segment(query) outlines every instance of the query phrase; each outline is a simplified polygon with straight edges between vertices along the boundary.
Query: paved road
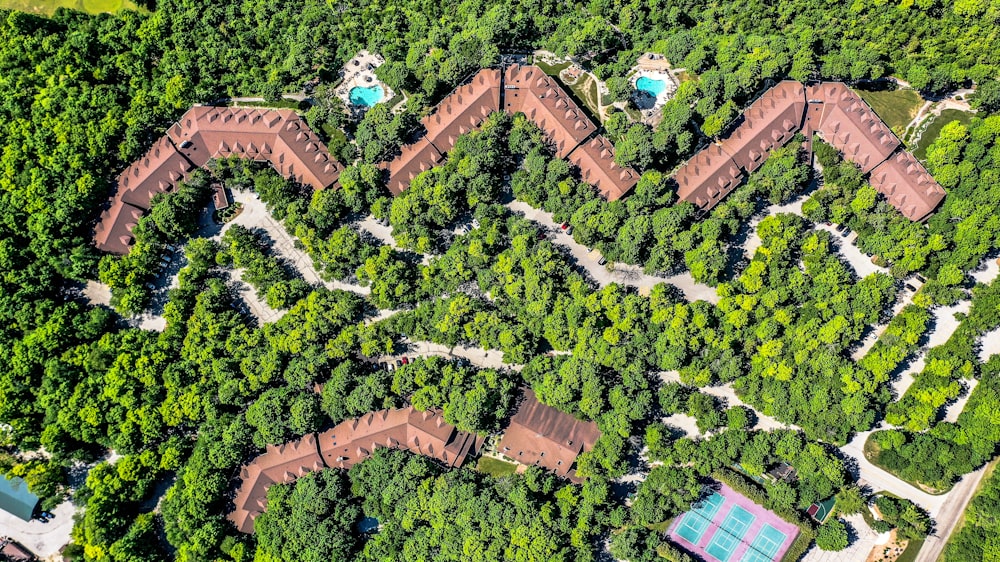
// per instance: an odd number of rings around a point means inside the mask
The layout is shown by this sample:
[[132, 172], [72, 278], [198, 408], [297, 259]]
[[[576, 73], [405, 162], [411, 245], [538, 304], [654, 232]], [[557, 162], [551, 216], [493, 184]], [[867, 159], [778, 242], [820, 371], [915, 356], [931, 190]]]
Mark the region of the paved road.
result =
[[560, 229], [550, 213], [532, 207], [526, 203], [519, 201], [506, 203], [507, 207], [546, 228], [553, 233], [552, 238], [554, 243], [565, 248], [576, 262], [577, 267], [587, 273], [599, 286], [604, 287], [612, 283], [648, 290], [660, 283], [667, 283], [675, 286], [683, 292], [688, 301], [701, 300], [717, 303], [719, 298], [715, 289], [707, 285], [696, 282], [687, 271], [682, 274], [666, 277], [652, 276], [644, 273], [640, 267], [626, 264], [615, 264], [612, 271], [598, 263], [601, 257], [599, 252], [589, 250]]
[[952, 489], [947, 495], [947, 501], [942, 504], [936, 513], [932, 513], [935, 519], [936, 526], [934, 535], [928, 537], [916, 558], [914, 562], [937, 562], [951, 534], [962, 519], [965, 511], [986, 471], [986, 465], [978, 470], [963, 477]]

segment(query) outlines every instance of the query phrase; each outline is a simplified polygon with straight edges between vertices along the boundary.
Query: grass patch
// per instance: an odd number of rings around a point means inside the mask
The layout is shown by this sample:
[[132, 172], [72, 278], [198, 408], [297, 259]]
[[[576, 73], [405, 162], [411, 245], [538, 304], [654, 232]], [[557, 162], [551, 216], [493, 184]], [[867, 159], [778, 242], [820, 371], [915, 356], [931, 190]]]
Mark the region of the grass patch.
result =
[[917, 158], [922, 160], [926, 158], [927, 150], [932, 143], [936, 140], [944, 126], [953, 121], [958, 121], [967, 126], [971, 121], [973, 114], [959, 110], [953, 109], [947, 109], [942, 111], [940, 115], [932, 118], [932, 120], [921, 135], [917, 144], [914, 154]]
[[[942, 495], [951, 490], [952, 484], [942, 490], [935, 489], [920, 482], [909, 480], [887, 467], [880, 464], [879, 459], [880, 448], [870, 434], [863, 446], [863, 453], [866, 459], [876, 466], [888, 472], [897, 478], [903, 481], [917, 489], [932, 495]], [[879, 494], [899, 499], [898, 496], [882, 490]]]
[[911, 540], [907, 542], [907, 547], [900, 556], [896, 559], [896, 562], [913, 562], [915, 561], [920, 550], [926, 539], [922, 538], [921, 539]]
[[15, 10], [40, 15], [50, 16], [59, 8], [66, 8], [91, 14], [112, 13], [122, 10], [129, 10], [144, 11], [137, 4], [129, 0], [0, 0], [0, 9]]
[[517, 468], [516, 464], [508, 462], [492, 457], [481, 457], [477, 463], [476, 470], [482, 473], [485, 473], [498, 478], [514, 474]]
[[572, 85], [564, 85], [577, 103], [588, 115], [595, 123], [601, 123], [598, 101], [598, 91], [596, 82], [592, 79], [590, 75], [586, 75]]
[[907, 126], [917, 114], [924, 101], [916, 90], [901, 89], [893, 91], [875, 91], [857, 90], [857, 92], [872, 108], [884, 122], [900, 136]]
[[535, 65], [542, 69], [547, 75], [557, 76], [561, 71], [570, 67], [572, 63], [568, 61], [555, 64], [549, 64], [540, 60], [536, 60]]

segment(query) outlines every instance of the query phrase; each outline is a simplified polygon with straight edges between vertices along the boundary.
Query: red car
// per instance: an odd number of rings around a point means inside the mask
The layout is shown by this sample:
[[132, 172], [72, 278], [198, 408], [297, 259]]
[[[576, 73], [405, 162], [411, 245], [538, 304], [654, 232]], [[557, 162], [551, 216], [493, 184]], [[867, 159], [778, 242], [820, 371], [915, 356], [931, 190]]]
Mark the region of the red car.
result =
[[409, 364], [409, 358], [404, 356], [404, 357], [401, 358], [402, 364], [405, 365]]
[[568, 223], [562, 223], [560, 226], [561, 229], [565, 231], [568, 227]]

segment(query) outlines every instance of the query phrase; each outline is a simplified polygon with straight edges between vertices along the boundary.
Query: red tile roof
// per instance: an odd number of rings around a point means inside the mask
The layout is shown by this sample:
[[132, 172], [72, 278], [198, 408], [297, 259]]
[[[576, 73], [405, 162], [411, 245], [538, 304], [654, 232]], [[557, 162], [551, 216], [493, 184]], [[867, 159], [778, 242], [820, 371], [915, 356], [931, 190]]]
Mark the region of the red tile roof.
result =
[[323, 143], [293, 110], [244, 109], [224, 107], [199, 106], [191, 109], [167, 133], [178, 149], [197, 166], [203, 166], [210, 158], [221, 158], [234, 155], [258, 161], [268, 161], [282, 175], [318, 190], [329, 187], [337, 180], [342, 166], [331, 156]]
[[266, 492], [273, 483], [289, 483], [306, 474], [328, 468], [347, 468], [367, 458], [377, 448], [386, 447], [402, 449], [433, 458], [453, 467], [460, 466], [469, 454], [478, 451], [483, 441], [474, 434], [460, 431], [444, 421], [441, 412], [436, 410], [420, 411], [411, 406], [407, 408], [375, 411], [355, 419], [347, 420], [320, 434], [311, 433], [298, 440], [277, 446], [272, 445], [242, 468], [240, 475], [241, 482], [233, 501], [235, 508], [227, 517], [242, 533], [254, 532], [254, 521], [266, 508]]
[[440, 102], [434, 112], [421, 120], [427, 131], [426, 138], [442, 153], [448, 153], [453, 147], [458, 137], [479, 127], [488, 116], [499, 109], [501, 78], [500, 71], [495, 69], [483, 69], [475, 75], [469, 83], [459, 87]]
[[730, 156], [723, 151], [721, 147], [715, 144], [711, 144], [700, 151], [680, 168], [674, 177], [678, 185], [677, 195], [681, 201], [687, 201], [704, 210], [711, 209], [742, 182], [746, 176]]
[[578, 146], [569, 156], [569, 160], [580, 169], [581, 179], [595, 186], [608, 201], [613, 201], [619, 199], [629, 192], [637, 183], [640, 175], [633, 169], [629, 167], [624, 168], [617, 165], [614, 160], [614, 148], [611, 142], [599, 134], [587, 142]]
[[773, 149], [783, 146], [798, 132], [802, 124], [806, 103], [804, 85], [795, 81], [782, 81], [776, 86], [770, 89], [748, 107], [744, 114], [744, 121], [721, 144], [722, 149], [742, 168], [749, 173], [760, 167]]
[[596, 131], [596, 126], [566, 93], [553, 78], [547, 75], [539, 67], [514, 65], [506, 69], [504, 87], [504, 110], [511, 114], [522, 112], [542, 129], [554, 143], [558, 158], [566, 158], [573, 149]]
[[412, 407], [373, 412], [359, 418], [346, 421], [319, 435], [319, 446], [326, 465], [332, 467], [347, 468], [369, 457], [375, 449], [385, 447], [406, 450], [436, 459], [450, 466], [460, 466], [471, 451], [478, 450], [481, 443], [476, 435], [460, 431], [445, 421], [440, 411], [420, 411]]
[[393, 195], [399, 195], [407, 188], [414, 178], [422, 172], [439, 165], [445, 158], [426, 137], [421, 137], [418, 141], [401, 147], [401, 154], [387, 163], [383, 163], [382, 167], [389, 169], [389, 179], [387, 183], [387, 187]]
[[817, 106], [821, 106], [820, 113], [816, 116], [810, 115], [810, 126], [820, 133], [824, 139], [840, 151], [846, 159], [858, 165], [865, 174], [884, 160], [899, 146], [900, 142], [885, 123], [871, 110], [859, 96], [842, 83], [836, 82], [824, 82], [807, 87], [806, 96], [811, 106], [810, 113], [817, 112]]
[[575, 481], [580, 481], [579, 477], [571, 469], [580, 453], [591, 449], [601, 435], [596, 423], [580, 421], [568, 414], [539, 402], [532, 390], [525, 389], [521, 402], [498, 446], [498, 451], [522, 464], [540, 466]]
[[878, 192], [883, 194], [891, 204], [910, 220], [917, 221], [924, 219], [939, 205], [946, 195], [945, 191], [926, 170], [920, 162], [909, 152], [899, 151], [884, 162], [873, 169], [870, 176], [870, 183]]
[[240, 157], [269, 162], [285, 177], [319, 189], [329, 187], [336, 181], [342, 166], [331, 157], [325, 146], [294, 111], [199, 106], [192, 108], [157, 141], [147, 154], [135, 162], [119, 176], [118, 187], [110, 209], [103, 213], [96, 228], [95, 243], [99, 249], [120, 254], [127, 253], [132, 243], [131, 231], [135, 224], [134, 209], [148, 210], [153, 197], [158, 193], [171, 191], [193, 168], [204, 166], [209, 159], [235, 155]]
[[254, 521], [266, 508], [266, 491], [275, 483], [289, 483], [308, 473], [318, 471], [325, 468], [317, 446], [316, 434], [309, 434], [298, 440], [277, 446], [269, 445], [265, 452], [243, 467], [240, 474], [241, 484], [233, 501], [235, 508], [227, 517], [240, 532], [252, 533], [254, 529]]

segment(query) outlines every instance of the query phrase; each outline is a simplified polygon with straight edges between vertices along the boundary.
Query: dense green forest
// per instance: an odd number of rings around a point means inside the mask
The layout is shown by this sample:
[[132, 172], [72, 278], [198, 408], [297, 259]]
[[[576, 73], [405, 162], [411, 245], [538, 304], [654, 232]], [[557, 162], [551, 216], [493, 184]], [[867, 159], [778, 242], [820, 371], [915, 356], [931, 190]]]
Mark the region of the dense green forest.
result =
[[[797, 482], [746, 483], [745, 492], [791, 518], [845, 487], [851, 479], [835, 446], [884, 419], [903, 428], [876, 435], [884, 465], [914, 481], [943, 487], [996, 454], [996, 364], [978, 365], [975, 338], [998, 324], [992, 286], [974, 288], [967, 274], [1000, 247], [1000, 115], [997, 6], [975, 1], [717, 3], [504, 1], [214, 2], [163, 0], [150, 12], [92, 16], [60, 9], [51, 19], [0, 10], [0, 424], [0, 470], [24, 476], [48, 508], [68, 495], [66, 468], [119, 453], [116, 463], [98, 463], [72, 498], [82, 508], [68, 555], [93, 561], [360, 559], [594, 560], [606, 538], [614, 555], [635, 562], [677, 556], [651, 527], [685, 510], [723, 469], [755, 477], [782, 461], [798, 470]], [[733, 252], [752, 215], [804, 192], [815, 174], [792, 142], [704, 218], [675, 201], [668, 174], [773, 79], [878, 79], [891, 74], [929, 94], [976, 84], [978, 114], [969, 125], [949, 124], [928, 151], [927, 166], [950, 194], [927, 224], [911, 224], [876, 195], [853, 166], [819, 143], [825, 185], [806, 200], [803, 217], [782, 213], [759, 223], [760, 249], [746, 261]], [[395, 150], [427, 109], [477, 68], [497, 64], [501, 53], [537, 48], [580, 59], [620, 97], [627, 95], [626, 73], [643, 51], [659, 52], [690, 74], [654, 129], [613, 114], [604, 127], [619, 149], [619, 160], [644, 172], [632, 197], [608, 204], [551, 151], [539, 129], [523, 118], [495, 115], [481, 130], [462, 137], [446, 164], [419, 176], [404, 196], [389, 199], [375, 164]], [[257, 536], [242, 536], [224, 519], [237, 468], [263, 448], [377, 408], [412, 404], [442, 408], [449, 423], [488, 435], [503, 425], [519, 385], [529, 383], [542, 401], [600, 425], [603, 438], [577, 462], [586, 484], [573, 485], [536, 470], [498, 480], [463, 468], [450, 471], [404, 453], [382, 453], [346, 473], [326, 471], [273, 490]], [[311, 193], [245, 161], [221, 161], [160, 200], [137, 228], [135, 249], [125, 258], [102, 256], [91, 245], [92, 229], [118, 173], [192, 103], [305, 90], [317, 94], [306, 116], [316, 130], [332, 131], [330, 149], [347, 164], [339, 190]], [[259, 232], [232, 227], [220, 243], [191, 237], [211, 179], [257, 194], [310, 255], [324, 278], [365, 284], [371, 296], [310, 286], [276, 258]], [[642, 296], [616, 283], [600, 289], [530, 222], [501, 205], [509, 194], [573, 224], [575, 240], [654, 274], [681, 271], [718, 288], [719, 303], [688, 302], [668, 284]], [[399, 115], [379, 105], [351, 123], [327, 94], [339, 67], [362, 47], [386, 57], [378, 77], [411, 97]], [[931, 308], [971, 296], [975, 304], [952, 341], [934, 355], [958, 370], [930, 361], [914, 392], [895, 403], [889, 385], [894, 370], [920, 348]], [[421, 360], [389, 374], [366, 360], [402, 348], [403, 337], [499, 350], [523, 371], [480, 369], [438, 359]], [[166, 243], [184, 243], [184, 266], [165, 306], [163, 333], [140, 330], [128, 318], [146, 308]], [[828, 219], [856, 230], [860, 249], [885, 261], [891, 272], [859, 279], [837, 255], [834, 237], [812, 226]], [[888, 319], [901, 279], [917, 271], [929, 281], [860, 362], [850, 356], [870, 326]], [[262, 326], [242, 309], [226, 278], [234, 267], [282, 319]], [[698, 388], [728, 382], [753, 409], [795, 427], [778, 431], [752, 430], [753, 411], [731, 404], [726, 410]], [[629, 508], [612, 488], [643, 446], [657, 465], [638, 487]], [[936, 422], [962, 376], [981, 380], [958, 424]], [[350, 222], [369, 213], [392, 224], [398, 249], [363, 236]], [[928, 531], [913, 507], [880, 499], [892, 522], [914, 538]], [[114, 311], [81, 299], [82, 284], [95, 278], [112, 287]], [[685, 436], [655, 420], [672, 413], [691, 413], [704, 436]], [[383, 530], [369, 538], [352, 530], [362, 515], [378, 517]], [[820, 528], [823, 547], [841, 545], [842, 528]], [[157, 511], [147, 503], [160, 482], [172, 482]], [[938, 446], [963, 462], [922, 462]], [[662, 384], [660, 370], [678, 370], [683, 384]], [[479, 227], [457, 236], [451, 228], [474, 216]], [[365, 323], [377, 308], [401, 310], [385, 320]], [[28, 460], [22, 454], [41, 448], [50, 456]]]

